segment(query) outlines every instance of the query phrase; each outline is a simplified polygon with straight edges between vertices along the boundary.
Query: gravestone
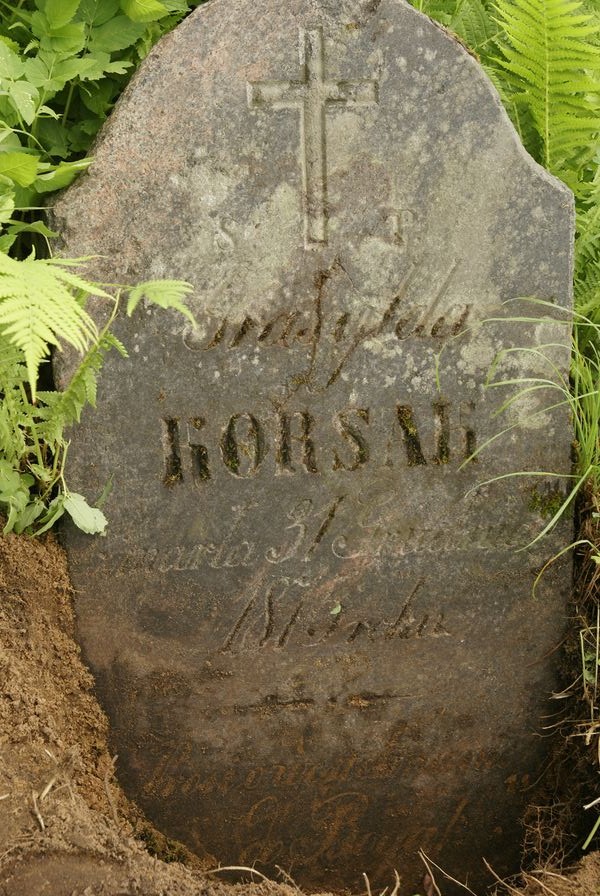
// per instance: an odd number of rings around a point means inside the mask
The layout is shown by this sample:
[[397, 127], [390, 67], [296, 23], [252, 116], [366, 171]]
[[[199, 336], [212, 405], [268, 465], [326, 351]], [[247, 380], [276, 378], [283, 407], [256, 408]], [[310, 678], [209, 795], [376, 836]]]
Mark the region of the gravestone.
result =
[[[111, 720], [122, 782], [164, 832], [229, 864], [280, 865], [306, 886], [362, 887], [361, 872], [383, 888], [397, 867], [410, 894], [424, 874], [417, 850], [478, 885], [484, 856], [502, 873], [515, 870], [519, 855], [519, 816], [544, 760], [545, 742], [538, 735], [553, 684], [569, 578], [567, 566], [552, 565], [532, 597], [534, 574], [570, 536], [564, 529], [527, 549], [564, 484], [552, 477], [497, 478], [514, 471], [568, 472], [570, 431], [552, 389], [532, 390], [494, 417], [515, 387], [486, 388], [490, 367], [499, 353], [496, 380], [548, 375], [550, 366], [526, 348], [567, 341], [572, 217], [570, 193], [528, 158], [479, 64], [451, 36], [399, 0], [212, 0], [160, 43], [135, 77], [98, 143], [92, 168], [62, 199], [55, 212], [69, 255], [103, 254], [91, 263], [92, 274], [111, 283], [172, 276], [192, 282], [196, 329], [178, 315], [148, 309], [117, 325], [131, 358], [109, 357], [102, 375], [97, 408], [72, 435], [70, 486], [93, 499], [112, 476], [106, 539], [66, 530], [81, 640]], [[566, 376], [569, 350], [545, 349]], [[527, 295], [554, 302], [556, 311], [528, 305]]]

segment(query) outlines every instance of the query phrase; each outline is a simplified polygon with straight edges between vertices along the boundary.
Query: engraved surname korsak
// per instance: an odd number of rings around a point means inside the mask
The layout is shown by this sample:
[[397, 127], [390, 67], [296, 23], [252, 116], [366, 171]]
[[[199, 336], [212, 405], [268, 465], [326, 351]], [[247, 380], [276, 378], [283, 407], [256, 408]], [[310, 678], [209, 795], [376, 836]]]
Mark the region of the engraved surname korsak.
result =
[[442, 467], [469, 459], [478, 446], [473, 420], [475, 407], [471, 401], [452, 404], [437, 397], [430, 404], [427, 442], [422, 436], [423, 409], [418, 412], [407, 401], [399, 400], [394, 406], [378, 409], [350, 406], [329, 414], [319, 413], [313, 408], [256, 412], [241, 409], [210, 427], [208, 416], [199, 414], [182, 418], [172, 416], [161, 419], [165, 487], [171, 487], [186, 480], [201, 488], [218, 474], [228, 474], [237, 479], [250, 479], [262, 473], [275, 476], [310, 475], [332, 472], [345, 475], [369, 466], [373, 468], [418, 468], [432, 465]]
[[379, 82], [375, 80], [330, 80], [326, 77], [323, 32], [322, 27], [308, 30], [300, 29], [299, 42], [301, 75], [298, 80], [272, 80], [247, 83], [248, 106], [253, 110], [300, 110], [300, 151], [303, 181], [305, 247], [310, 248], [327, 244], [327, 143], [326, 112], [333, 107], [357, 107], [379, 104]]

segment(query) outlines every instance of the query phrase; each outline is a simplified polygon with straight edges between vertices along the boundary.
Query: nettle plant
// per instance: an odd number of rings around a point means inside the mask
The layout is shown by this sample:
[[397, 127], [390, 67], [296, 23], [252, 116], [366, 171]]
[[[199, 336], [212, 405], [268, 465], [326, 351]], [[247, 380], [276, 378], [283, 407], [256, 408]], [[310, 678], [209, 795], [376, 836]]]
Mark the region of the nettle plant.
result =
[[[0, 513], [5, 519], [3, 531], [36, 534], [46, 531], [66, 511], [84, 532], [103, 533], [107, 521], [99, 508], [91, 508], [83, 496], [70, 492], [64, 477], [68, 445], [64, 430], [79, 421], [84, 406], [95, 402], [97, 378], [105, 353], [113, 347], [125, 355], [126, 349], [109, 330], [120, 305], [131, 315], [142, 299], [165, 308], [175, 308], [192, 318], [184, 303], [191, 285], [177, 281], [156, 281], [114, 289], [85, 280], [83, 260], [51, 259], [49, 239], [56, 236], [48, 227], [43, 214], [50, 193], [65, 188], [92, 160], [85, 154], [129, 78], [154, 43], [181, 20], [199, 1], [167, 0], [0, 0], [0, 399]], [[47, 389], [50, 349], [59, 350], [66, 344], [81, 355], [80, 363], [65, 391]], [[85, 307], [90, 296], [108, 304], [108, 324], [99, 331]], [[40, 370], [46, 389], [39, 386]]]

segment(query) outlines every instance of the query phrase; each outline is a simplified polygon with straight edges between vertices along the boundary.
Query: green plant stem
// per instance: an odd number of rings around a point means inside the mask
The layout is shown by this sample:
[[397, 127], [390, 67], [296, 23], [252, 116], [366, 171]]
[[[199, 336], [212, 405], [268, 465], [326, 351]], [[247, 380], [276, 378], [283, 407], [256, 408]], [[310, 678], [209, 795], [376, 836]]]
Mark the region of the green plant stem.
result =
[[591, 831], [583, 845], [581, 850], [586, 850], [594, 837], [600, 826], [600, 815], [599, 815]]
[[[44, 466], [44, 462], [40, 446], [40, 442], [34, 418], [31, 416], [28, 422], [31, 431], [34, 448], [38, 464], [42, 467]], [[23, 382], [20, 382], [19, 387], [23, 404], [26, 407], [29, 403], [29, 398], [26, 392]]]
[[73, 80], [70, 84], [64, 109], [61, 120], [63, 126], [66, 125], [67, 120], [73, 98], [75, 87], [78, 81]]

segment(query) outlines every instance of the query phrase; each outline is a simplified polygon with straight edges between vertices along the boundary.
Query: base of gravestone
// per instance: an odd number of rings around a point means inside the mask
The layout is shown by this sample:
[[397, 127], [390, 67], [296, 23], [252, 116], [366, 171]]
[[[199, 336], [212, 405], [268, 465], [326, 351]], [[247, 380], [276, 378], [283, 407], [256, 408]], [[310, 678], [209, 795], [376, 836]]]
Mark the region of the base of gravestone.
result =
[[[85, 892], [114, 896], [137, 891], [149, 896], [167, 893], [179, 896], [235, 896], [222, 881], [228, 875], [206, 877], [199, 869], [216, 866], [212, 858], [199, 859], [155, 830], [126, 799], [115, 782], [107, 721], [93, 695], [91, 676], [79, 660], [79, 649], [73, 640], [74, 624], [66, 562], [54, 538], [34, 540], [11, 536], [0, 539], [0, 630], [2, 634], [2, 660], [0, 664], [0, 728], [2, 735], [0, 758], [0, 889], [1, 896], [25, 896], [45, 892], [59, 896]], [[522, 896], [538, 896], [549, 891], [560, 896], [577, 896], [600, 891], [600, 858], [593, 853], [571, 879], [547, 860], [569, 851], [578, 828], [593, 825], [580, 809], [593, 793], [594, 772], [584, 751], [574, 769], [576, 742], [556, 738], [557, 759], [534, 800], [548, 807], [545, 813], [535, 804], [529, 812], [529, 868], [546, 867], [546, 871], [531, 872]], [[282, 886], [255, 879], [256, 887], [246, 885], [243, 896], [290, 896], [301, 893], [285, 878]], [[448, 896], [452, 891], [442, 873], [433, 869], [441, 894]], [[414, 890], [401, 890], [398, 896], [429, 896], [423, 886]], [[514, 827], [515, 851], [521, 850], [523, 829]], [[576, 675], [574, 656], [565, 670], [565, 681]], [[353, 892], [364, 892], [364, 880], [357, 879]], [[480, 896], [483, 889], [471, 887]]]

